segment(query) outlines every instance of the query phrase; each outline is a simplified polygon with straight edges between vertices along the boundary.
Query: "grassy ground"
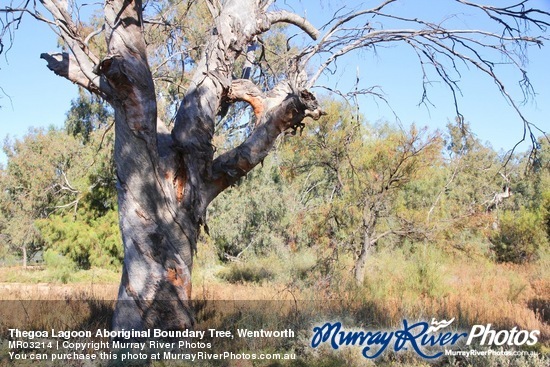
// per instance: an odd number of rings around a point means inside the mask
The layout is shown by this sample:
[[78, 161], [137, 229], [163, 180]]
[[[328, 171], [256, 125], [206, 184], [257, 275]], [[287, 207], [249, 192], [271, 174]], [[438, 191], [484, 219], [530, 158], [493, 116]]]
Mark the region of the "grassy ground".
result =
[[[246, 264], [210, 264], [203, 259], [198, 259], [193, 281], [194, 299], [214, 300], [339, 300], [350, 306], [366, 303], [375, 305], [380, 311], [379, 317], [391, 325], [400, 323], [403, 317], [415, 319], [430, 319], [434, 317], [456, 317], [466, 325], [477, 323], [491, 323], [503, 327], [517, 326], [526, 329], [540, 329], [545, 339], [550, 339], [550, 265], [544, 261], [528, 265], [495, 264], [489, 261], [450, 261], [444, 254], [436, 252], [429, 255], [406, 255], [394, 251], [380, 253], [367, 264], [370, 270], [362, 287], [353, 286], [351, 279], [344, 279], [330, 286], [322, 279], [301, 283], [284, 268], [284, 261], [269, 259], [264, 263], [252, 261]], [[115, 300], [121, 275], [111, 270], [97, 269], [73, 271], [68, 276], [60, 275], [58, 269], [9, 267], [0, 268], [0, 300], [85, 298]], [[274, 273], [284, 275], [259, 281], [268, 263]]]
[[[538, 358], [516, 358], [502, 357], [467, 359], [444, 358], [436, 363], [429, 364], [410, 354], [388, 355], [375, 361], [377, 366], [528, 366], [541, 367], [549, 365], [549, 339], [550, 266], [547, 260], [527, 265], [496, 264], [487, 260], [450, 257], [440, 250], [413, 254], [396, 251], [380, 251], [368, 264], [368, 275], [363, 286], [354, 286], [350, 272], [343, 271], [338, 282], [330, 283], [324, 278], [311, 279], [316, 273], [310, 254], [295, 257], [306, 259], [294, 263], [284, 259], [270, 258], [236, 264], [221, 264], [214, 261], [206, 251], [197, 258], [194, 276], [194, 299], [206, 301], [197, 316], [204, 325], [218, 326], [242, 324], [251, 328], [273, 323], [283, 326], [286, 322], [306, 331], [311, 322], [324, 312], [353, 325], [391, 328], [401, 326], [403, 318], [418, 320], [445, 319], [456, 318], [455, 327], [468, 328], [475, 324], [493, 324], [495, 329], [512, 329], [541, 330], [541, 341], [535, 349], [540, 353]], [[53, 316], [66, 317], [69, 312], [74, 326], [63, 320], [64, 327], [82, 327], [82, 320], [100, 320], [86, 327], [107, 327], [113, 303], [104, 300], [115, 300], [120, 275], [113, 271], [93, 269], [66, 274], [58, 269], [8, 267], [0, 269], [0, 300], [82, 300], [81, 306], [61, 313], [55, 305], [41, 304], [36, 310], [26, 309], [24, 317], [33, 320], [33, 326], [39, 328], [49, 327], [61, 322]], [[243, 362], [226, 364], [230, 366], [367, 366], [376, 364], [366, 360], [350, 348], [335, 353], [327, 349], [315, 350], [308, 348], [308, 338], [305, 332], [291, 345], [270, 344], [254, 346], [257, 350], [267, 352], [286, 348], [300, 356], [299, 360], [267, 364]], [[246, 311], [247, 317], [242, 319], [243, 310], [218, 312], [215, 300], [285, 300], [298, 306], [292, 314], [282, 309], [270, 309], [271, 317], [267, 317], [264, 308], [255, 313]], [[4, 311], [0, 323], [7, 327], [7, 317]], [[248, 345], [233, 345], [230, 347], [246, 349]], [[318, 301], [311, 307], [303, 300]], [[181, 363], [173, 364], [163, 362], [157, 365], [186, 365]], [[304, 282], [304, 273], [310, 275]], [[96, 315], [108, 315], [98, 319]]]

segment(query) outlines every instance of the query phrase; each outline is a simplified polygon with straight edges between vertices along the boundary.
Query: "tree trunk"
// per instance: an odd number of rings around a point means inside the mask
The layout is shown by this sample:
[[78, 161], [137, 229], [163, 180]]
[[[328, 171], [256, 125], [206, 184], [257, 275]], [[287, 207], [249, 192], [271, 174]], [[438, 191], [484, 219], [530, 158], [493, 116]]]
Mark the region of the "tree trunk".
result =
[[363, 239], [359, 255], [355, 263], [354, 273], [357, 284], [362, 285], [364, 282], [366, 269], [366, 265], [368, 258], [372, 255], [373, 244], [371, 240], [371, 236], [369, 234], [369, 229], [365, 227], [364, 232]]
[[[314, 96], [303, 88], [306, 81], [298, 68], [288, 71], [288, 78], [269, 91], [263, 91], [250, 80], [233, 80], [233, 67], [237, 58], [244, 54], [256, 36], [269, 30], [272, 24], [282, 22], [297, 25], [314, 39], [318, 31], [303, 18], [285, 11], [267, 12], [269, 3], [257, 0], [230, 0], [209, 4], [214, 24], [185, 95], [176, 115], [172, 132], [157, 120], [157, 106], [154, 82], [147, 60], [147, 49], [143, 31], [142, 0], [111, 0], [104, 3], [107, 56], [100, 61], [87, 46], [87, 42], [76, 37], [77, 27], [60, 1], [48, 0], [43, 3], [53, 16], [61, 21], [60, 35], [74, 54], [42, 54], [51, 70], [107, 100], [115, 110], [115, 155], [120, 226], [125, 252], [122, 278], [113, 323], [113, 330], [143, 330], [157, 327], [170, 330], [189, 328], [193, 323], [187, 303], [191, 297], [191, 270], [200, 226], [204, 223], [207, 206], [215, 197], [261, 162], [271, 150], [278, 136], [285, 131], [303, 126], [302, 120], [307, 116], [317, 119], [323, 114]], [[235, 101], [245, 101], [252, 105], [256, 116], [256, 127], [241, 145], [215, 158], [212, 142], [218, 112]]]
[[357, 284], [363, 285], [366, 271], [366, 264], [378, 239], [374, 237], [375, 227], [378, 219], [380, 200], [378, 199], [373, 203], [366, 205], [363, 211], [362, 227], [363, 233], [363, 237], [359, 254], [355, 264], [354, 273]]
[[181, 198], [177, 192], [186, 184], [176, 175], [175, 160], [172, 165], [162, 164], [162, 157], [156, 157], [146, 139], [137, 138], [128, 117], [117, 113], [115, 149], [115, 157], [117, 164], [118, 186], [117, 184], [120, 227], [124, 245], [124, 258], [123, 271], [113, 323], [113, 330], [127, 329], [142, 330], [152, 328], [181, 329], [193, 326], [187, 303], [191, 296], [191, 277], [193, 254], [198, 235], [199, 221], [193, 214], [196, 209], [191, 206], [183, 210], [180, 206]]
[[22, 265], [25, 270], [27, 267], [27, 249], [26, 245], [23, 245], [22, 248]]
[[124, 245], [124, 257], [123, 272], [112, 326], [114, 330], [127, 329], [142, 330], [157, 327], [167, 329], [182, 329], [191, 326], [192, 322], [187, 305], [191, 295], [191, 276], [193, 251], [198, 237], [200, 201], [193, 201], [197, 193], [185, 178], [191, 175], [196, 176], [196, 172], [184, 172], [192, 166], [177, 159], [170, 136], [162, 123], [157, 123], [156, 96], [152, 75], [147, 61], [146, 47], [142, 32], [142, 6], [140, 1], [129, 3], [114, 1], [105, 4], [106, 31], [109, 54], [99, 65], [99, 71], [109, 85], [107, 91], [111, 92], [110, 102], [115, 111], [115, 155], [120, 228]]
[[122, 278], [118, 295], [118, 301], [113, 322], [113, 329], [129, 329], [142, 330], [150, 328], [183, 329], [193, 325], [187, 302], [191, 299], [191, 289], [192, 251], [195, 247], [199, 223], [188, 215], [182, 214], [175, 216], [175, 209], [169, 200], [156, 200], [148, 198], [160, 195], [151, 191], [156, 189], [144, 184], [138, 192], [128, 185], [121, 183], [119, 191], [120, 226], [124, 244], [125, 253]]

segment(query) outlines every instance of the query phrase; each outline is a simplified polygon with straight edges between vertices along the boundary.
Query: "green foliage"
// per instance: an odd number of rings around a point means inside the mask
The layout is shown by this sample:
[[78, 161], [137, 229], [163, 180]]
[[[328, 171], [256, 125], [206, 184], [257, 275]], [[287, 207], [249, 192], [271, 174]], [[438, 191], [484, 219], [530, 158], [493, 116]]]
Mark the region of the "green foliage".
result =
[[257, 169], [235, 187], [228, 189], [209, 207], [209, 224], [212, 239], [221, 260], [229, 258], [258, 254], [265, 254], [274, 249], [283, 249], [287, 243], [286, 228], [288, 224], [287, 205], [290, 201], [287, 195], [285, 186], [280, 176], [279, 169], [273, 165], [273, 160], [268, 158], [264, 163], [264, 167]]
[[531, 261], [537, 258], [539, 249], [549, 245], [547, 235], [544, 230], [543, 219], [540, 213], [536, 213], [523, 208], [516, 212], [507, 211], [501, 214], [499, 229], [492, 239], [493, 247], [498, 260], [517, 263], [521, 263]]
[[47, 247], [55, 250], [64, 255], [80, 267], [86, 269], [93, 267], [111, 268], [115, 269], [119, 268], [122, 262], [123, 250], [117, 220], [117, 214], [115, 210], [111, 210], [105, 215], [95, 218], [85, 218], [91, 214], [86, 209], [82, 208], [76, 218], [71, 215], [55, 216], [40, 220], [37, 222]]
[[49, 267], [54, 269], [61, 268], [65, 268], [69, 270], [76, 270], [76, 265], [68, 258], [51, 249], [44, 250], [43, 257], [44, 263]]
[[68, 258], [51, 249], [46, 249], [48, 250], [44, 251], [43, 258], [45, 263], [48, 268], [52, 269], [54, 277], [58, 280], [65, 284], [68, 283], [72, 275], [76, 269], [75, 263]]
[[69, 135], [81, 140], [84, 145], [81, 149], [84, 153], [87, 160], [80, 164], [87, 164], [87, 171], [83, 173], [81, 178], [87, 185], [80, 190], [71, 212], [52, 213], [46, 218], [40, 219], [36, 223], [39, 228], [46, 246], [66, 256], [81, 268], [99, 267], [116, 269], [120, 267], [122, 261], [123, 249], [118, 225], [115, 181], [115, 172], [113, 156], [113, 136], [109, 129], [109, 124], [113, 122], [110, 113], [102, 103], [81, 92], [79, 98], [73, 103], [66, 122], [66, 129]]
[[546, 191], [543, 195], [540, 207], [542, 223], [546, 230], [547, 237], [550, 239], [550, 191]]
[[84, 154], [75, 139], [59, 131], [53, 130], [33, 130], [21, 140], [5, 142], [4, 151], [8, 157], [7, 166], [0, 177], [0, 185], [2, 192], [0, 199], [0, 215], [3, 228], [3, 241], [5, 245], [29, 257], [36, 251], [42, 248], [43, 242], [34, 222], [37, 218], [44, 218], [57, 207], [68, 205], [75, 200], [78, 194], [78, 186], [83, 183], [81, 178], [85, 171], [84, 167], [76, 165], [84, 159]]
[[74, 102], [67, 119], [67, 132], [60, 130], [31, 130], [22, 140], [6, 141], [4, 149], [8, 158], [7, 168], [0, 170], [0, 227], [2, 231], [0, 242], [3, 248], [31, 257], [33, 253], [47, 247], [67, 256], [76, 264], [85, 268], [92, 266], [114, 267], [120, 265], [122, 249], [116, 215], [116, 197], [114, 163], [112, 154], [113, 144], [113, 134], [108, 131], [109, 113], [103, 105], [83, 94]]
[[[350, 107], [334, 101], [325, 101], [326, 116], [310, 124], [303, 137], [291, 141], [283, 147], [284, 167], [287, 176], [299, 184], [305, 206], [302, 220], [311, 239], [310, 245], [335, 249], [327, 256], [335, 256], [342, 250], [351, 252], [356, 256], [364, 250], [376, 246], [381, 239], [388, 240], [394, 234], [403, 237], [416, 238], [422, 230], [421, 218], [397, 198], [407, 199], [407, 195], [400, 195], [406, 188], [413, 189], [412, 183], [439, 162], [441, 146], [439, 134], [429, 134], [412, 126], [407, 132], [387, 125], [370, 126], [362, 122]], [[356, 271], [364, 266], [361, 260], [355, 263]], [[362, 277], [359, 270], [358, 279]], [[432, 188], [430, 194], [434, 196]]]
[[446, 188], [444, 198], [445, 205], [441, 209], [445, 211], [441, 214], [446, 218], [456, 218], [472, 211], [481, 212], [486, 210], [490, 200], [494, 197], [494, 194], [502, 191], [502, 187], [505, 183], [499, 174], [501, 170], [503, 163], [492, 148], [484, 145], [471, 133], [468, 123], [454, 125], [448, 124], [447, 151], [450, 156], [447, 170], [450, 181]]
[[370, 295], [376, 299], [382, 299], [387, 300], [397, 297], [406, 302], [410, 302], [420, 297], [442, 298], [448, 291], [448, 279], [444, 276], [446, 264], [449, 260], [447, 254], [437, 247], [420, 244], [405, 246], [399, 249], [381, 249], [373, 258], [369, 260], [368, 267], [371, 271], [371, 275], [367, 279], [366, 286]]
[[533, 173], [532, 178], [534, 189], [534, 193], [531, 206], [536, 208], [540, 213], [542, 224], [545, 228], [547, 236], [550, 240], [550, 142], [546, 139], [541, 138], [539, 141], [539, 149], [537, 153], [536, 158], [533, 164]]
[[112, 115], [105, 103], [100, 100], [96, 97], [80, 89], [79, 92], [79, 98], [71, 101], [71, 106], [66, 119], [65, 124], [66, 130], [68, 134], [79, 139], [85, 144], [89, 142], [92, 134], [95, 130], [105, 129], [114, 122]]

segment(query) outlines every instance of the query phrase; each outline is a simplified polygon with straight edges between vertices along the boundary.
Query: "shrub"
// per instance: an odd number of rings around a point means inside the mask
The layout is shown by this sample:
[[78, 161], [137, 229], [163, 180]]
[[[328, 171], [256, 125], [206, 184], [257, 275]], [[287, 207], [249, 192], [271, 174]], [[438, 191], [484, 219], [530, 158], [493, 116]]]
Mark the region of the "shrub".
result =
[[251, 262], [233, 263], [218, 274], [223, 279], [231, 283], [245, 283], [249, 282], [254, 283], [262, 283], [263, 281], [272, 279], [274, 276], [273, 272], [265, 268], [263, 264], [259, 264], [255, 261], [249, 261]]
[[51, 249], [47, 249], [44, 253], [43, 257], [46, 265], [49, 269], [52, 269], [54, 278], [60, 281], [65, 284], [68, 283], [72, 275], [75, 271], [76, 267], [75, 263], [68, 258]]
[[520, 211], [514, 212], [508, 211], [503, 213], [500, 217], [500, 224], [498, 232], [491, 239], [497, 260], [504, 262], [523, 263], [532, 261], [536, 259], [538, 254], [539, 249], [548, 244], [548, 239], [543, 226], [542, 217], [539, 213], [533, 212], [522, 208]]

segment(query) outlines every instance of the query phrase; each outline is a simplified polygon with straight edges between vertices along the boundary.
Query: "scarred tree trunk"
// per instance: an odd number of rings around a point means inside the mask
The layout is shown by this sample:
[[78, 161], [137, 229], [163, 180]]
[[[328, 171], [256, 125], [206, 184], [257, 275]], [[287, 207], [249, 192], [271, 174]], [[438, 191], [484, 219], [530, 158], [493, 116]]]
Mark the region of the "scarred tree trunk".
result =
[[[307, 116], [318, 118], [322, 114], [313, 95], [303, 88], [305, 81], [298, 71], [286, 81], [269, 91], [261, 91], [251, 80], [232, 80], [232, 72], [234, 63], [256, 36], [268, 30], [274, 22], [287, 22], [298, 26], [314, 38], [318, 32], [304, 19], [285, 11], [267, 12], [259, 0], [226, 0], [220, 9], [211, 8], [214, 18], [213, 28], [186, 94], [177, 113], [173, 130], [169, 132], [163, 122], [157, 120], [157, 107], [154, 83], [147, 60], [146, 47], [143, 34], [142, 0], [109, 0], [105, 2], [105, 27], [108, 55], [100, 61], [77, 36], [76, 27], [60, 0], [44, 0], [44, 4], [55, 18], [64, 21], [59, 25], [62, 36], [73, 54], [42, 54], [52, 71], [107, 99], [115, 110], [115, 155], [120, 225], [125, 251], [122, 277], [112, 329], [141, 330], [151, 328], [176, 329], [189, 328], [193, 323], [187, 303], [191, 298], [191, 271], [200, 227], [204, 222], [207, 205], [221, 192], [260, 163], [271, 150], [276, 139], [284, 131], [302, 126], [302, 120]], [[256, 127], [241, 145], [215, 158], [212, 142], [217, 115], [222, 106], [243, 100], [251, 104], [256, 115]]]
[[111, 103], [115, 111], [115, 155], [120, 226], [125, 252], [123, 272], [113, 324], [113, 329], [133, 329], [138, 330], [165, 325], [171, 328], [175, 326], [187, 327], [191, 325], [191, 320], [184, 302], [190, 299], [191, 287], [192, 249], [196, 243], [198, 223], [189, 216], [187, 208], [180, 208], [177, 191], [180, 184], [176, 175], [174, 154], [170, 154], [168, 134], [162, 131], [162, 123], [157, 124], [156, 97], [153, 80], [147, 63], [146, 48], [142, 33], [141, 14], [141, 3], [119, 2], [106, 2], [105, 11], [109, 56], [100, 62], [98, 72], [107, 82], [112, 92]]

